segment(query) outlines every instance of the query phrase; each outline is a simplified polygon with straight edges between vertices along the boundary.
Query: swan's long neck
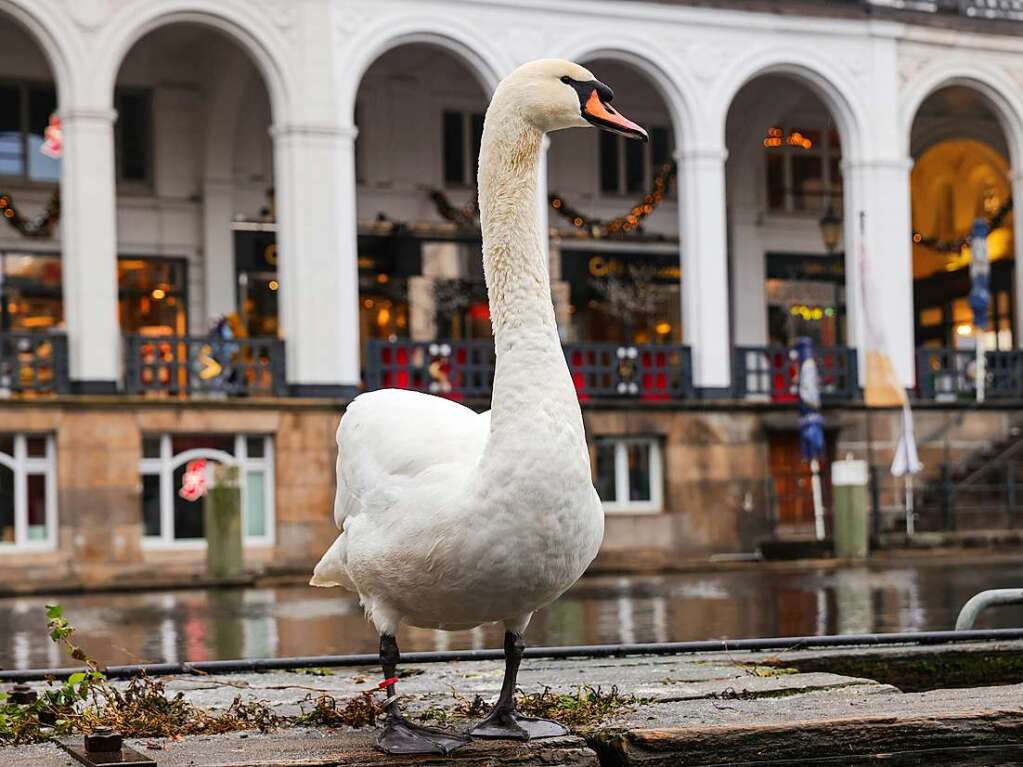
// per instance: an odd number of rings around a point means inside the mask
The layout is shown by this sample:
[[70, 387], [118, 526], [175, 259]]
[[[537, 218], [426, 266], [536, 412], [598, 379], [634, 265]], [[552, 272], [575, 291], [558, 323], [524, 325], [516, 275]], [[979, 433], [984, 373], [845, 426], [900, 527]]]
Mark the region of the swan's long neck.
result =
[[500, 101], [495, 101], [488, 114], [481, 145], [479, 183], [484, 265], [498, 355], [514, 341], [521, 329], [545, 329], [557, 336], [555, 317], [551, 300], [548, 264], [539, 229], [538, 208], [538, 177], [543, 134], [516, 114], [502, 115]]
[[503, 440], [515, 445], [520, 438], [526, 422], [535, 426], [538, 414], [556, 414], [561, 423], [577, 423], [579, 438], [583, 440], [581, 415], [576, 395], [560, 343], [550, 289], [549, 268], [540, 230], [538, 212], [538, 175], [544, 134], [525, 120], [513, 106], [505, 103], [499, 89], [488, 111], [483, 134], [479, 170], [479, 187], [484, 265], [497, 353], [497, 365], [492, 396], [491, 443]]

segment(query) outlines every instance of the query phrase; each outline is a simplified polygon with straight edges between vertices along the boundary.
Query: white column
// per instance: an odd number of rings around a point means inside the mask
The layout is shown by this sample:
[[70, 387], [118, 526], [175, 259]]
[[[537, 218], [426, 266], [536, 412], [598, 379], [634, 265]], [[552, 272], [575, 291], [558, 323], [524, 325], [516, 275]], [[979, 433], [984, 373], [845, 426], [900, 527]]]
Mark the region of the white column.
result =
[[206, 327], [212, 318], [227, 315], [237, 310], [236, 294], [237, 290], [234, 266], [234, 247], [232, 225], [234, 212], [233, 207], [233, 183], [232, 179], [206, 178], [204, 182], [203, 203], [204, 225], [203, 244], [203, 262], [205, 278], [204, 293], [205, 297], [201, 327]]
[[[846, 164], [847, 188], [844, 215], [844, 241], [846, 245], [846, 302], [848, 314], [849, 345], [858, 348], [861, 386], [865, 381], [865, 364], [866, 320], [863, 304], [865, 291], [870, 295], [868, 306], [881, 316], [871, 318], [875, 327], [879, 329], [885, 348], [904, 386], [911, 387], [915, 384], [915, 354], [910, 195], [909, 176], [912, 162], [906, 158], [853, 160]], [[865, 212], [863, 240], [860, 235], [860, 211]], [[867, 281], [862, 280], [861, 257], [867, 270]]]
[[349, 396], [360, 383], [356, 199], [354, 143], [356, 128], [292, 125], [274, 129], [274, 152], [279, 190], [277, 197], [281, 330], [285, 341], [288, 381], [293, 393], [306, 396]]
[[679, 221], [681, 254], [682, 314], [684, 343], [691, 347], [694, 386], [723, 393], [731, 384], [731, 346], [727, 254], [725, 191], [725, 160], [728, 152], [722, 147], [705, 147], [681, 150], [677, 155], [679, 188]]
[[1013, 270], [1015, 283], [1014, 288], [1014, 301], [1015, 315], [1013, 331], [1013, 341], [1015, 348], [1023, 349], [1023, 169], [1018, 168], [1013, 171], [1012, 178], [1012, 198], [1014, 202], [1014, 255], [1015, 266]]
[[542, 139], [539, 162], [537, 194], [538, 215], [538, 225], [544, 254], [549, 264], [550, 251], [549, 244], [550, 239], [549, 216], [548, 185], [548, 164], [547, 160], [550, 143], [550, 137], [545, 134]]
[[61, 219], [64, 317], [69, 340], [70, 374], [75, 390], [87, 393], [107, 393], [115, 390], [121, 371], [120, 338], [117, 309], [117, 258], [116, 197], [113, 128], [117, 112], [107, 109], [72, 108], [61, 112], [64, 146], [61, 182]]

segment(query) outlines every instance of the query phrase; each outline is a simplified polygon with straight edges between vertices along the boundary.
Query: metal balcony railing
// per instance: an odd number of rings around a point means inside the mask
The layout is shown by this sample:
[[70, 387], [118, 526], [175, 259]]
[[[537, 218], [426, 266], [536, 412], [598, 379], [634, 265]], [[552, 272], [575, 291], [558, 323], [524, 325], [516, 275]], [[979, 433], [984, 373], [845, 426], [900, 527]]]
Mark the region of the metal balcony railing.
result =
[[[917, 350], [917, 368], [918, 396], [922, 399], [943, 401], [972, 400], [976, 398], [976, 353], [972, 350], [938, 349], [922, 348]], [[985, 399], [1023, 399], [1023, 350], [985, 352]]]
[[[777, 402], [794, 402], [798, 400], [799, 362], [794, 349], [778, 346], [738, 346], [734, 348], [733, 383], [736, 398], [767, 399]], [[821, 399], [832, 401], [847, 401], [856, 399], [859, 395], [857, 363], [855, 350], [845, 347], [816, 347], [814, 351], [817, 365]]]
[[67, 339], [65, 334], [21, 332], [0, 332], [0, 396], [9, 396], [13, 394], [63, 394], [69, 392]]
[[124, 338], [125, 358], [125, 391], [129, 394], [157, 393], [178, 396], [202, 393], [214, 396], [284, 396], [287, 392], [284, 364], [284, 342], [276, 338], [248, 338], [224, 339], [201, 336], [150, 337], [130, 335]]
[[[387, 341], [371, 340], [367, 346], [366, 379], [367, 389], [392, 388], [412, 389], [457, 399], [487, 399], [491, 396], [495, 362], [494, 347], [492, 341]], [[688, 347], [648, 345], [635, 346], [599, 343], [565, 344], [564, 349], [572, 378], [581, 400], [612, 398], [657, 401], [685, 399], [692, 396], [691, 358]]]

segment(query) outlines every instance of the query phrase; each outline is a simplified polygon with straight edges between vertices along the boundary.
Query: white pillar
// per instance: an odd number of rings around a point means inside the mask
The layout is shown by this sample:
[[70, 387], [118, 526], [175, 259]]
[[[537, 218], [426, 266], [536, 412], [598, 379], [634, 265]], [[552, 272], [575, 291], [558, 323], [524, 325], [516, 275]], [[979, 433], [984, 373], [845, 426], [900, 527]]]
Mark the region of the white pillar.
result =
[[206, 327], [212, 318], [230, 314], [237, 309], [236, 297], [237, 289], [234, 266], [234, 246], [232, 225], [234, 212], [233, 207], [234, 185], [232, 179], [206, 178], [204, 182], [203, 203], [204, 226], [203, 243], [203, 262], [205, 279], [203, 316], [199, 326]]
[[121, 370], [120, 339], [117, 308], [117, 251], [114, 134], [115, 111], [107, 109], [72, 108], [61, 112], [64, 147], [61, 182], [61, 217], [64, 317], [69, 340], [70, 375], [75, 390], [85, 393], [110, 393], [116, 389]]
[[281, 331], [285, 341], [288, 382], [293, 393], [302, 396], [352, 396], [360, 382], [356, 199], [354, 143], [356, 128], [290, 125], [274, 129], [274, 153], [279, 191], [277, 196]]
[[682, 149], [677, 155], [679, 188], [679, 223], [681, 252], [682, 314], [684, 342], [691, 348], [694, 386], [724, 396], [731, 383], [731, 348], [727, 253], [725, 194], [725, 160], [728, 152], [722, 147]]
[[[848, 314], [849, 345], [858, 348], [861, 385], [865, 383], [865, 366], [866, 320], [863, 306], [864, 292], [870, 293], [869, 307], [880, 315], [871, 319], [880, 332], [881, 339], [904, 386], [911, 387], [915, 384], [915, 354], [910, 195], [910, 159], [885, 159], [852, 160], [846, 164], [847, 190], [844, 212], [844, 241], [846, 245], [846, 302]], [[861, 244], [860, 211], [865, 213], [865, 233]], [[867, 281], [862, 282], [861, 256], [867, 269]]]

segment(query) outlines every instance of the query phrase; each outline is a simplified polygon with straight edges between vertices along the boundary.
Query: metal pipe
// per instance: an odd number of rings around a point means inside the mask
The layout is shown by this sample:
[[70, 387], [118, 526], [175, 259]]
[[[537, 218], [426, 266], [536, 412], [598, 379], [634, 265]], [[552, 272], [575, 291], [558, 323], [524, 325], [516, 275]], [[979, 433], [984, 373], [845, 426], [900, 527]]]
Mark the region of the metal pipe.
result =
[[[902, 633], [842, 635], [690, 641], [685, 642], [566, 646], [560, 647], [530, 647], [525, 650], [525, 657], [547, 659], [614, 657], [632, 655], [668, 655], [719, 652], [782, 650], [843, 647], [1023, 640], [1023, 629], [994, 629], [990, 630], [913, 632]], [[343, 655], [227, 660], [112, 666], [102, 669], [108, 678], [117, 679], [146, 674], [151, 676], [189, 674], [252, 673], [303, 668], [375, 666], [380, 662], [377, 654]], [[498, 660], [504, 658], [501, 649], [434, 651], [402, 653], [401, 664], [436, 663], [463, 661]], [[64, 678], [84, 668], [0, 670], [0, 682], [14, 682]]]
[[988, 607], [1009, 604], [1023, 604], [1023, 588], [1020, 589], [996, 589], [983, 591], [975, 595], [968, 600], [960, 611], [956, 624], [956, 631], [971, 630], [979, 613]]

